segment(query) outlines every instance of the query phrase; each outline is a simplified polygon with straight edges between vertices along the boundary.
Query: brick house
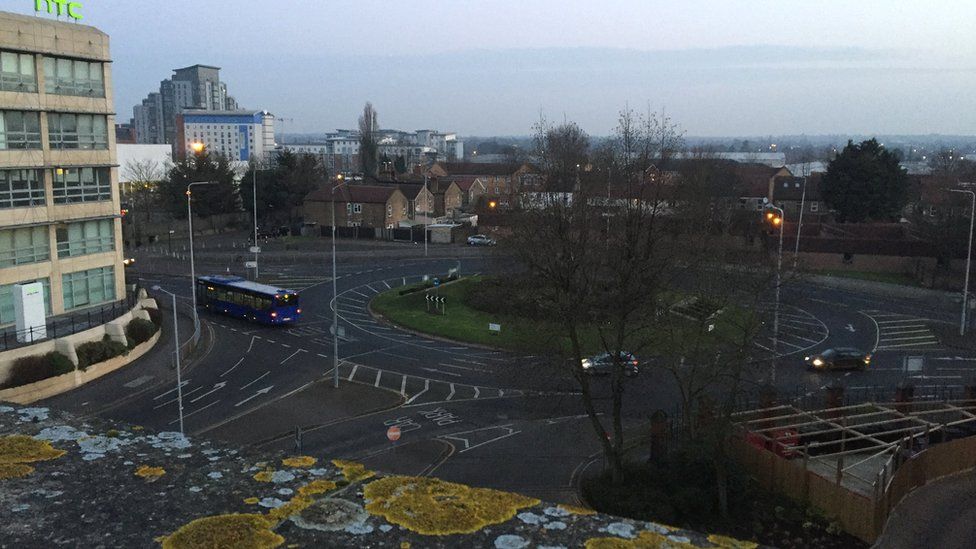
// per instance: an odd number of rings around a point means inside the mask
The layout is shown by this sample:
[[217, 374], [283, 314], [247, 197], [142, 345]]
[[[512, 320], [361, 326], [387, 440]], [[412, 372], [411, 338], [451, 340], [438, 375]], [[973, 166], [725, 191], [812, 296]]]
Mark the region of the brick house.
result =
[[[519, 191], [523, 179], [537, 173], [537, 170], [527, 163], [518, 166], [502, 163], [445, 163], [437, 162], [424, 172], [432, 179], [440, 179], [449, 177], [472, 178], [472, 186], [477, 185], [479, 190], [483, 188], [483, 193], [479, 192], [478, 197], [483, 196], [487, 199], [497, 200], [499, 205], [504, 208], [510, 207], [516, 203], [516, 195]], [[476, 205], [477, 200], [468, 203]]]
[[[336, 190], [334, 198], [336, 227], [396, 228], [400, 222], [409, 219], [410, 200], [396, 187], [373, 185], [346, 185]], [[323, 187], [307, 195], [304, 200], [305, 221], [317, 222], [320, 226], [332, 226], [331, 208], [333, 197], [329, 187]]]
[[740, 190], [738, 204], [738, 209], [752, 210], [757, 211], [762, 210], [764, 203], [763, 199], [773, 200], [777, 182], [786, 179], [792, 179], [793, 175], [786, 167], [774, 168], [764, 164], [734, 164], [733, 168]]
[[828, 214], [828, 209], [824, 202], [820, 190], [823, 173], [815, 173], [806, 177], [805, 192], [804, 196], [804, 177], [776, 177], [771, 194], [771, 201], [777, 206], [783, 208], [788, 220], [798, 219], [801, 203], [803, 204], [805, 221], [815, 222]]

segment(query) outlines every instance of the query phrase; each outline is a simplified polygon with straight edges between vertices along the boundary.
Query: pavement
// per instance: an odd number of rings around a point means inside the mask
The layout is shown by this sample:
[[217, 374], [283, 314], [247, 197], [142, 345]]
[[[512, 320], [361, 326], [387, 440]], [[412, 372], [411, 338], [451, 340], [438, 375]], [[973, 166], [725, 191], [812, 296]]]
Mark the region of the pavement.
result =
[[965, 549], [973, 547], [976, 542], [976, 470], [945, 478], [917, 489], [904, 498], [890, 514], [885, 530], [874, 546], [879, 549]]

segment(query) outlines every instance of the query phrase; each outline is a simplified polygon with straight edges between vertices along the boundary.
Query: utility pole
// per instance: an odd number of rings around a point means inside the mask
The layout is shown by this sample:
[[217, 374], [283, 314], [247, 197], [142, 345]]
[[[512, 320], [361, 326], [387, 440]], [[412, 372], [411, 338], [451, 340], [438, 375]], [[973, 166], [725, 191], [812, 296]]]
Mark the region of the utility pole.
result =
[[976, 192], [969, 190], [951, 189], [950, 192], [970, 194], [972, 202], [969, 231], [965, 279], [963, 291], [962, 307], [960, 329], [960, 336], [964, 336], [967, 328], [968, 298], [968, 293], [970, 276], [974, 225], [974, 221], [976, 221]]

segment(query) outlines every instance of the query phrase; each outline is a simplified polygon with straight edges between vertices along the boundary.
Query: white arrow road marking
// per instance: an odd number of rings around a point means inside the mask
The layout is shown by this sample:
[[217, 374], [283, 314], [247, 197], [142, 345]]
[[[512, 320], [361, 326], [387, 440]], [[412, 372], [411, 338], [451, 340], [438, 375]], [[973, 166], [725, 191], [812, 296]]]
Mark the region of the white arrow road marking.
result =
[[415, 401], [419, 397], [428, 391], [430, 387], [430, 380], [425, 378], [425, 388], [420, 392], [414, 395], [403, 404], [408, 405]]
[[852, 324], [848, 324], [846, 328], [849, 331], [853, 333], [857, 332]]
[[227, 385], [227, 382], [221, 382], [214, 385], [214, 388], [210, 391], [190, 401], [191, 404], [196, 402], [223, 388]]
[[245, 357], [241, 357], [241, 359], [232, 367], [220, 375], [220, 377], [223, 377], [235, 369], [244, 361]]
[[256, 390], [255, 394], [235, 404], [235, 407], [239, 407], [244, 404], [255, 398], [268, 393], [272, 390], [274, 386], [273, 385], [257, 391]]
[[246, 385], [242, 387], [241, 386], [241, 390], [247, 389], [247, 388], [256, 383], [271, 373], [270, 372], [269, 370], [268, 372], [266, 372], [262, 375]]
[[455, 386], [452, 382], [450, 385], [450, 393], [446, 399], [448, 401], [452, 400], [455, 394]]

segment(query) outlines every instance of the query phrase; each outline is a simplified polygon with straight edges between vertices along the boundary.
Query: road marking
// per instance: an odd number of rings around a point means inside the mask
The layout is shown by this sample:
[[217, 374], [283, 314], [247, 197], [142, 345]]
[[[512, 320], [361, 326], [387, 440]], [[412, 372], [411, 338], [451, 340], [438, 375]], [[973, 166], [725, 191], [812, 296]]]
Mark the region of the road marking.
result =
[[237, 363], [232, 367], [221, 374], [219, 377], [223, 377], [238, 367], [245, 359], [245, 357], [241, 357]]
[[935, 335], [926, 335], [922, 336], [895, 337], [880, 339], [880, 342], [907, 341], [923, 339], [929, 339], [936, 340]]
[[403, 374], [402, 379], [400, 394], [402, 396], [406, 396], [406, 390], [407, 376]]
[[455, 394], [455, 386], [452, 382], [450, 385], [450, 392], [447, 398], [445, 399], [448, 401], [452, 400]]
[[131, 381], [123, 385], [128, 388], [135, 388], [146, 383], [147, 382], [152, 380], [155, 376], [151, 376], [145, 375], [147, 376], [142, 376]]
[[286, 348], [291, 348], [291, 345], [282, 343], [281, 345]]
[[378, 369], [377, 368], [377, 373], [374, 385], [374, 387], [379, 388], [380, 380], [381, 380], [382, 370]]
[[422, 367], [421, 369], [430, 372], [457, 377], [462, 377], [462, 375], [460, 374], [455, 373], [451, 372], [446, 372], [439, 370], [431, 368]]
[[367, 289], [368, 288], [376, 294], [380, 293], [380, 292], [373, 288], [370, 284], [366, 284]]
[[354, 365], [348, 378], [349, 381], [352, 381], [354, 378], [359, 366], [358, 364], [354, 364]]
[[385, 281], [384, 282], [383, 280], [383, 284], [387, 287], [388, 290], [393, 288], [389, 285], [389, 283]]
[[368, 300], [370, 299], [370, 296], [367, 295], [357, 291], [358, 290], [348, 290]]
[[886, 335], [897, 335], [917, 333], [931, 333], [930, 330], [924, 328], [922, 329], [913, 329], [902, 331], [885, 331]]
[[[164, 397], [169, 394], [177, 391], [177, 388], [174, 388], [154, 397], [153, 396], [153, 400], [157, 400]], [[188, 380], [183, 380], [180, 386], [184, 387], [192, 380], [186, 379]]]
[[271, 344], [277, 344], [276, 340], [266, 339], [267, 342]]
[[911, 348], [916, 346], [923, 345], [938, 345], [938, 341], [933, 341], [931, 342], [917, 342], [905, 344], [895, 345], [886, 345], [878, 348], [878, 350], [883, 350]]
[[428, 391], [430, 387], [430, 380], [425, 378], [425, 388], [420, 392], [416, 394], [406, 401], [403, 405], [408, 405], [415, 401], [419, 397]]
[[191, 404], [196, 402], [225, 387], [228, 384], [225, 382], [221, 382], [216, 384], [215, 384], [214, 388], [210, 391], [201, 395], [190, 401]]
[[289, 360], [299, 354], [303, 352], [308, 352], [303, 349], [299, 349], [279, 363], [279, 365], [282, 365]]
[[[185, 419], [205, 410], [212, 406], [214, 406], [221, 401], [217, 400], [209, 404], [190, 413], [184, 414], [183, 419]], [[179, 422], [179, 418], [176, 419], [171, 421], [168, 423], [171, 425]]]
[[327, 355], [319, 353], [317, 353], [317, 357], [318, 356], [322, 358], [330, 358]]
[[474, 388], [474, 399], [478, 399], [480, 395], [480, 388], [476, 386]]
[[255, 398], [268, 393], [274, 388], [274, 384], [263, 389], [256, 391], [255, 394], [235, 404], [235, 407], [239, 407], [244, 404]]
[[484, 370], [477, 368], [448, 364], [449, 363], [440, 363], [439, 366], [450, 368], [463, 370], [477, 372], [483, 372]]
[[246, 385], [239, 389], [243, 390], [247, 388], [256, 383], [271, 373], [270, 372], [269, 370], [268, 372], [266, 372], [262, 375]]
[[[161, 404], [154, 407], [154, 409], [159, 409], [178, 401], [180, 397], [178, 396]], [[202, 387], [198, 387], [194, 389], [187, 392], [181, 393], [184, 400], [190, 395], [202, 389]]]
[[[454, 440], [464, 444], [464, 448], [458, 453], [463, 453], [485, 445], [505, 439], [522, 432], [512, 428], [513, 424], [496, 426], [455, 433], [438, 437], [442, 439]], [[504, 435], [472, 445], [470, 439], [458, 436], [465, 435], [495, 429], [507, 431]]]

